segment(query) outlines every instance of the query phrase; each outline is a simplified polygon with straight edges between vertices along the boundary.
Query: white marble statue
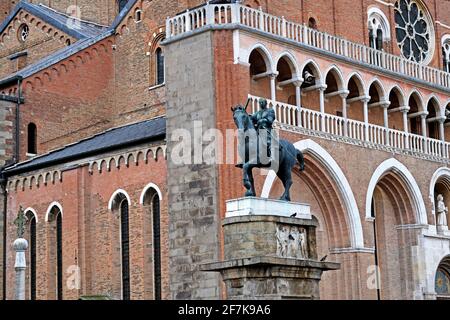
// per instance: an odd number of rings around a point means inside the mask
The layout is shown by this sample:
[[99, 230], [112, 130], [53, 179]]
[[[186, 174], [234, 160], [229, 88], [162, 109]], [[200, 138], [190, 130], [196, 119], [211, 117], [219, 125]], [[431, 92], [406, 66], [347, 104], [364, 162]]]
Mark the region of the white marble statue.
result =
[[288, 246], [289, 240], [289, 230], [287, 226], [282, 226], [277, 228], [277, 234], [276, 232], [277, 242], [277, 255], [281, 257], [287, 257]]
[[305, 259], [309, 258], [308, 257], [308, 246], [307, 241], [306, 230], [305, 229], [301, 229], [299, 236], [300, 252], [300, 258]]
[[447, 221], [448, 207], [445, 206], [444, 199], [442, 195], [440, 193], [437, 197], [437, 226], [440, 227], [448, 227]]
[[293, 226], [289, 235], [288, 253], [287, 254], [289, 258], [299, 258], [300, 250], [300, 241], [299, 243], [300, 237], [300, 233], [297, 227]]

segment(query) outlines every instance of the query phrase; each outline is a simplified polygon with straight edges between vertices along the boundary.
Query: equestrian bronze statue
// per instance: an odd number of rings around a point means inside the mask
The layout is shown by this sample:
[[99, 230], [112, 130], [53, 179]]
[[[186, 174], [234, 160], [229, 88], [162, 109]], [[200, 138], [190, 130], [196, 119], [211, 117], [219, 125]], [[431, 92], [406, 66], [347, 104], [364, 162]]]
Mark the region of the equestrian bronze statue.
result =
[[275, 171], [278, 177], [282, 182], [285, 190], [280, 200], [287, 201], [291, 201], [290, 194], [290, 189], [292, 185], [292, 171], [297, 162], [302, 172], [305, 168], [305, 164], [302, 152], [296, 149], [293, 144], [286, 140], [275, 137], [273, 130], [273, 124], [275, 121], [275, 113], [273, 109], [268, 107], [266, 99], [262, 99], [258, 102], [260, 107], [258, 111], [251, 115], [247, 113], [246, 108], [241, 105], [231, 108], [234, 121], [238, 129], [238, 152], [243, 164], [236, 165], [243, 169], [243, 184], [246, 189], [245, 197], [256, 197], [253, 174], [252, 172], [253, 168], [269, 168]]

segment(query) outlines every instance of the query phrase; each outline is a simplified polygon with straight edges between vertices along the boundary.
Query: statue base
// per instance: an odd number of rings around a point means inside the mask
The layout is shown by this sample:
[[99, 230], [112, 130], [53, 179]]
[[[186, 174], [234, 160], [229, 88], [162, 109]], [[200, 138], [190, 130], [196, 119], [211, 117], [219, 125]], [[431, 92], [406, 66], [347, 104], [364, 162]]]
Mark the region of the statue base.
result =
[[226, 285], [228, 299], [320, 299], [319, 284], [324, 271], [340, 269], [339, 263], [318, 261], [316, 243], [316, 232], [317, 222], [311, 217], [310, 205], [258, 198], [242, 198], [228, 201], [226, 217], [223, 221], [224, 235], [224, 261], [204, 265], [200, 268], [204, 271], [220, 272]]

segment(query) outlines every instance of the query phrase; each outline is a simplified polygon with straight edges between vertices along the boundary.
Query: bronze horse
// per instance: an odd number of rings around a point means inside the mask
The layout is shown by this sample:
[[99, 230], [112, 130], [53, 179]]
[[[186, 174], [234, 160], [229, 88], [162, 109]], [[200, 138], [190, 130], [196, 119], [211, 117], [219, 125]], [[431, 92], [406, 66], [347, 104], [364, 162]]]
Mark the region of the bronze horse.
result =
[[[290, 189], [292, 185], [292, 171], [297, 162], [302, 172], [305, 168], [305, 163], [303, 153], [296, 149], [293, 144], [286, 140], [282, 139], [277, 140], [277, 145], [272, 152], [271, 159], [273, 160], [266, 164], [261, 163], [259, 148], [259, 137], [250, 116], [243, 106], [239, 105], [232, 109], [234, 121], [239, 131], [239, 156], [243, 161], [243, 165], [237, 165], [243, 169], [243, 184], [246, 190], [245, 197], [254, 197], [256, 195], [252, 170], [255, 168], [274, 168], [278, 178], [282, 181], [285, 191], [279, 200], [287, 201], [291, 201], [290, 194]], [[259, 150], [252, 155], [251, 150]], [[273, 161], [275, 161], [275, 167]]]

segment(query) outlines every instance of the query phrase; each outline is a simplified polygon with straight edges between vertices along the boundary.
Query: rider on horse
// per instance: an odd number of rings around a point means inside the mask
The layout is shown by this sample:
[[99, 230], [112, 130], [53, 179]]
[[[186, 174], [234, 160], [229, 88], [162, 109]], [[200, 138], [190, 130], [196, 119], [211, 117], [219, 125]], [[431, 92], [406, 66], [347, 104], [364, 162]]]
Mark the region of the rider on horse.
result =
[[269, 159], [271, 158], [272, 144], [272, 134], [273, 124], [275, 121], [276, 116], [273, 108], [269, 108], [267, 105], [267, 100], [263, 99], [259, 99], [260, 110], [251, 115], [251, 119], [258, 133], [258, 135], [261, 139], [262, 146], [266, 148], [267, 152], [267, 155]]

